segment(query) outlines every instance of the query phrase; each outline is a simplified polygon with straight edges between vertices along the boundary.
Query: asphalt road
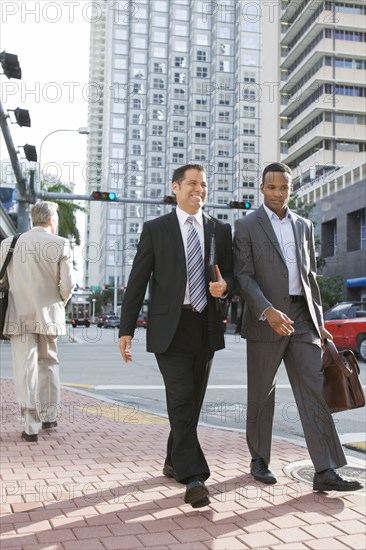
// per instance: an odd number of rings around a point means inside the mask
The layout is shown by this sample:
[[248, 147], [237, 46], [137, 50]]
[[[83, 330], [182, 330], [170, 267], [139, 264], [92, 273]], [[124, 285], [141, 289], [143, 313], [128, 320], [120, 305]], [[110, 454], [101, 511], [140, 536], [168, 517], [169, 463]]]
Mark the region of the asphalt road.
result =
[[[131, 420], [135, 411], [139, 410], [166, 415], [165, 396], [163, 382], [153, 354], [145, 352], [145, 329], [137, 329], [132, 349], [133, 361], [127, 365], [123, 363], [118, 351], [118, 332], [114, 329], [99, 329], [95, 327], [70, 329], [77, 342], [71, 342], [72, 338], [62, 337], [59, 344], [59, 355], [61, 366], [61, 380], [63, 385], [109, 401], [111, 408], [118, 406], [119, 411]], [[216, 353], [204, 404], [202, 408], [201, 422], [205, 424], [244, 431], [246, 418], [246, 342], [234, 334], [226, 334], [226, 348]], [[282, 364], [278, 373], [276, 389], [276, 402], [273, 435], [279, 437], [304, 441], [299, 415], [288, 380], [285, 368]], [[342, 442], [366, 441], [365, 430], [365, 408], [335, 414], [334, 417]], [[0, 342], [0, 377], [12, 378], [10, 346], [8, 342]], [[361, 379], [364, 386], [366, 382], [366, 367], [364, 362], [359, 361], [361, 369]]]

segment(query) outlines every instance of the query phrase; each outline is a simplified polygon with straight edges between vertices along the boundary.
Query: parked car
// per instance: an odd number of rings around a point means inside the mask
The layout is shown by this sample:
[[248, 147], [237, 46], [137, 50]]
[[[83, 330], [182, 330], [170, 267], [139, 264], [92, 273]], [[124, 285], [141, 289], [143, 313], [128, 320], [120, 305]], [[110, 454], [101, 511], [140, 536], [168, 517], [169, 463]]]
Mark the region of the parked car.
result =
[[104, 321], [104, 328], [119, 328], [120, 324], [120, 319], [118, 316], [112, 315], [107, 315]]
[[327, 311], [324, 315], [325, 324], [325, 328], [332, 334], [334, 343], [338, 349], [350, 349], [355, 352], [359, 353], [362, 359], [366, 361], [366, 302], [340, 302]]
[[103, 315], [99, 315], [97, 322], [97, 327], [99, 328], [103, 328], [105, 319], [109, 317], [109, 315], [107, 314], [101, 314]]

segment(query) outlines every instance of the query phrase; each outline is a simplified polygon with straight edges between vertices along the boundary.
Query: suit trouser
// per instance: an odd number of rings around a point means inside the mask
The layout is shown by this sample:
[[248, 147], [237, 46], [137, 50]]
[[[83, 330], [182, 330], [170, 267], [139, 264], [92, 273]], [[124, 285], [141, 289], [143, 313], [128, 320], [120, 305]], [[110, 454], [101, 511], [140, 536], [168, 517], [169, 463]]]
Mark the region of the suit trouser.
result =
[[186, 482], [189, 478], [199, 475], [206, 480], [211, 474], [198, 440], [197, 427], [201, 408], [204, 397], [212, 362], [213, 352], [209, 351], [207, 343], [207, 310], [200, 314], [187, 310], [182, 310], [182, 314], [176, 333], [170, 346], [166, 352], [161, 354], [156, 354], [157, 361], [165, 383], [167, 406], [171, 430], [168, 438], [166, 462], [174, 467], [177, 481]]
[[16, 399], [21, 408], [21, 413], [25, 426], [25, 432], [29, 434], [38, 434], [40, 422], [50, 422], [55, 421], [59, 413], [60, 399], [59, 363], [57, 356], [57, 337], [33, 333], [28, 333], [11, 336], [11, 343], [15, 389]]
[[275, 396], [276, 373], [283, 359], [298, 409], [309, 453], [316, 471], [319, 472], [328, 468], [337, 468], [346, 464], [345, 456], [331, 415], [322, 395], [323, 377], [321, 366], [321, 353], [320, 340], [312, 322], [306, 301], [291, 304], [289, 317], [294, 321], [295, 334], [271, 342], [247, 341], [248, 373], [248, 394], [247, 439], [249, 449], [253, 458], [261, 457], [268, 466], [270, 459]]

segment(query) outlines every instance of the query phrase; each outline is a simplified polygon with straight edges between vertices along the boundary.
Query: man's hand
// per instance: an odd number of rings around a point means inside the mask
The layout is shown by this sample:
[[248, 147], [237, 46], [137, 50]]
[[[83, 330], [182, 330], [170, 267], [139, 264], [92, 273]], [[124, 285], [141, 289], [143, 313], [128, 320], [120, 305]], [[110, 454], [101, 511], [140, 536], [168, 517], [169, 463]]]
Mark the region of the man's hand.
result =
[[320, 335], [321, 335], [321, 339], [324, 340], [326, 338], [328, 340], [333, 341], [333, 337], [331, 333], [327, 331], [324, 327], [319, 327]]
[[224, 295], [226, 294], [228, 287], [226, 282], [223, 278], [220, 271], [218, 266], [217, 265], [215, 266], [217, 282], [212, 282], [212, 280], [209, 284], [209, 290], [212, 297], [216, 298], [220, 298]]
[[294, 332], [294, 328], [292, 327], [293, 321], [285, 314], [279, 310], [272, 307], [268, 307], [263, 313], [273, 330], [278, 334], [282, 336], [289, 336]]
[[124, 362], [132, 361], [132, 357], [131, 348], [132, 337], [130, 336], [121, 336], [119, 339], [119, 349]]

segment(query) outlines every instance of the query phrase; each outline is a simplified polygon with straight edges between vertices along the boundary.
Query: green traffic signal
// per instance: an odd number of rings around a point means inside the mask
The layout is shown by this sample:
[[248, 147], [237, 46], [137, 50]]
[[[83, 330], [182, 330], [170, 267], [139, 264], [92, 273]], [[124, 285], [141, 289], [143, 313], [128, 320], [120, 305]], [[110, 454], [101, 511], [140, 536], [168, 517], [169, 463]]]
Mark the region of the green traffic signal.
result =
[[232, 208], [234, 208], [248, 210], [251, 208], [251, 202], [247, 201], [230, 201], [229, 203], [229, 207]]
[[92, 192], [91, 197], [93, 200], [104, 201], [108, 201], [112, 202], [117, 200], [117, 194], [113, 192], [103, 191], [96, 191]]

